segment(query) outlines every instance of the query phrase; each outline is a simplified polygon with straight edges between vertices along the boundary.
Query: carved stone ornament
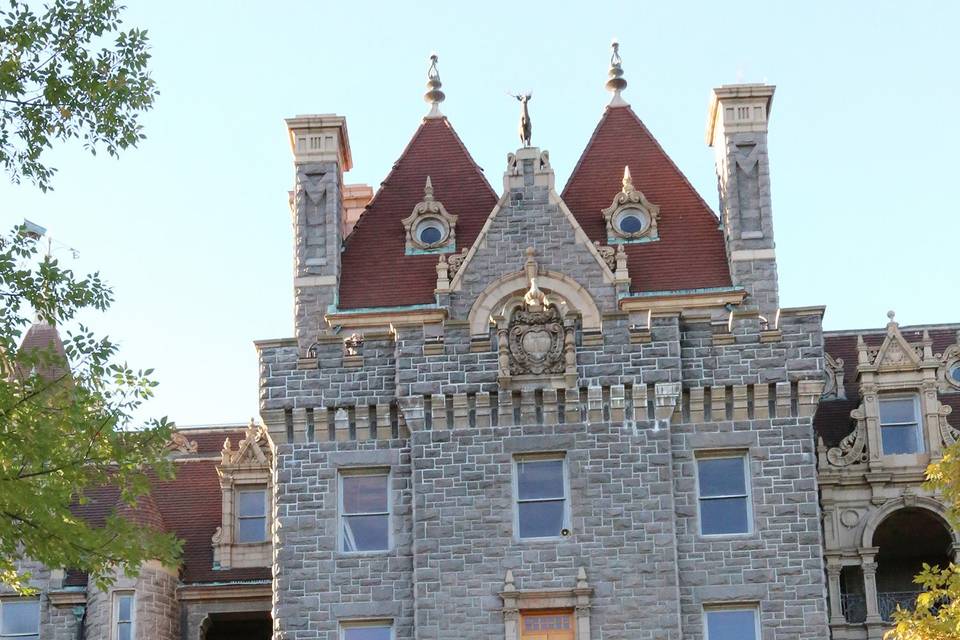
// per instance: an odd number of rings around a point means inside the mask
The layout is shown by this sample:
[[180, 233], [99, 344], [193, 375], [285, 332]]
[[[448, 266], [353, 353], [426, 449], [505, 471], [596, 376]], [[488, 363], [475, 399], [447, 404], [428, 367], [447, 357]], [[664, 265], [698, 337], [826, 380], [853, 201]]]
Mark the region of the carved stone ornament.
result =
[[824, 351], [825, 359], [825, 368], [824, 372], [825, 380], [825, 385], [821, 398], [846, 399], [844, 383], [844, 369], [843, 371], [844, 360], [839, 358], [835, 359], [828, 353]]
[[826, 454], [828, 461], [834, 466], [842, 467], [867, 462], [867, 442], [866, 415], [864, 405], [862, 404], [851, 412], [851, 417], [857, 422], [853, 431], [842, 439], [837, 446], [829, 449]]
[[601, 245], [599, 241], [595, 241], [594, 244], [598, 252], [611, 271], [616, 271], [616, 250], [614, 247], [610, 246]]
[[616, 242], [639, 241], [650, 241], [659, 239], [657, 227], [660, 207], [649, 202], [642, 192], [634, 188], [629, 168], [625, 165], [622, 183], [622, 190], [615, 196], [611, 205], [602, 211], [606, 224], [608, 240]]
[[168, 450], [184, 454], [194, 454], [198, 452], [198, 445], [196, 441], [189, 440], [182, 433], [174, 432], [171, 437], [171, 439], [167, 446]]
[[252, 465], [264, 467], [269, 467], [273, 457], [273, 451], [271, 442], [268, 436], [267, 428], [263, 425], [258, 425], [251, 419], [244, 435], [244, 439], [240, 441], [236, 450], [232, 449], [230, 438], [225, 440], [221, 454], [221, 474], [225, 467], [233, 467], [241, 465]]
[[445, 249], [452, 249], [455, 245], [455, 227], [458, 216], [448, 213], [443, 204], [434, 199], [431, 177], [427, 176], [424, 191], [424, 199], [415, 206], [411, 214], [406, 218], [402, 220], [406, 235], [406, 245], [407, 253], [415, 253]]
[[939, 371], [938, 376], [943, 383], [949, 388], [960, 389], [960, 330], [957, 333], [957, 342], [947, 348], [941, 357], [943, 364]]
[[952, 407], [949, 405], [941, 404], [938, 411], [938, 424], [940, 433], [945, 446], [950, 446], [960, 441], [960, 431], [949, 423], [947, 418], [952, 412]]
[[[529, 288], [523, 299], [523, 303], [515, 308], [507, 319], [500, 319], [498, 330], [498, 345], [501, 386], [509, 387], [512, 378], [516, 376], [525, 377], [559, 378], [576, 377], [576, 364], [573, 321], [562, 316], [559, 305], [550, 300], [548, 294], [539, 288], [536, 278], [538, 267], [533, 257], [533, 248], [528, 248], [526, 266]], [[559, 380], [560, 384], [566, 384], [566, 380]]]
[[875, 367], [880, 371], [913, 371], [919, 368], [924, 359], [925, 344], [910, 344], [903, 336], [896, 321], [894, 312], [890, 311], [887, 315], [889, 319], [887, 326], [887, 335], [881, 346], [876, 348], [867, 346], [862, 337], [858, 336], [858, 350], [859, 366], [866, 365]]
[[449, 277], [452, 281], [453, 278], [459, 270], [467, 256], [468, 250], [467, 248], [463, 248], [460, 253], [450, 255], [447, 259]]
[[362, 334], [357, 333], [353, 333], [344, 340], [344, 354], [348, 356], [356, 356], [361, 355], [361, 351], [364, 341]]

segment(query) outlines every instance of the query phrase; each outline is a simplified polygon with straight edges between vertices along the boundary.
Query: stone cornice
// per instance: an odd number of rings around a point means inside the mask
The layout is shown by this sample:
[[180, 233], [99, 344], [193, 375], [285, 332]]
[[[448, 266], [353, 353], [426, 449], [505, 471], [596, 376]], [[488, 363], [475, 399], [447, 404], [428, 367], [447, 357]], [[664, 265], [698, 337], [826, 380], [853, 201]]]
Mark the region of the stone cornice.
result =
[[82, 605], [86, 604], [87, 598], [86, 592], [81, 590], [75, 591], [51, 591], [46, 594], [51, 605], [56, 606], [61, 606]]
[[272, 585], [268, 583], [224, 583], [220, 584], [205, 584], [183, 585], [178, 588], [178, 597], [180, 601], [222, 600], [227, 599], [233, 600], [242, 599], [267, 599], [272, 598]]
[[724, 290], [720, 291], [684, 292], [674, 293], [666, 292], [658, 294], [624, 297], [618, 302], [622, 311], [645, 311], [650, 310], [655, 312], [666, 311], [681, 312], [688, 309], [715, 307], [721, 307], [727, 304], [740, 305], [746, 296], [745, 290]]

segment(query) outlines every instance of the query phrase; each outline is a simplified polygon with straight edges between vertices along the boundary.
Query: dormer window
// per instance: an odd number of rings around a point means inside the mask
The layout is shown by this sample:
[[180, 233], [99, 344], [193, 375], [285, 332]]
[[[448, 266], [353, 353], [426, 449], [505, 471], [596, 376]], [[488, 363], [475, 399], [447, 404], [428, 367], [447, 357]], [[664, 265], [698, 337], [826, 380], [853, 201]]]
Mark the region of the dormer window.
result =
[[905, 396], [883, 397], [879, 398], [879, 409], [882, 445], [883, 455], [910, 454], [923, 452], [922, 420], [920, 410], [919, 396], [913, 395]]
[[428, 175], [425, 186], [423, 201], [417, 204], [410, 215], [402, 221], [406, 234], [406, 255], [413, 255], [427, 253], [447, 253], [455, 251], [455, 226], [458, 216], [448, 213], [442, 203], [434, 199], [432, 183]]
[[659, 207], [649, 202], [643, 194], [633, 186], [629, 167], [625, 167], [622, 182], [622, 190], [615, 196], [611, 205], [602, 211], [606, 224], [609, 244], [655, 241], [659, 239], [657, 225], [659, 214]]

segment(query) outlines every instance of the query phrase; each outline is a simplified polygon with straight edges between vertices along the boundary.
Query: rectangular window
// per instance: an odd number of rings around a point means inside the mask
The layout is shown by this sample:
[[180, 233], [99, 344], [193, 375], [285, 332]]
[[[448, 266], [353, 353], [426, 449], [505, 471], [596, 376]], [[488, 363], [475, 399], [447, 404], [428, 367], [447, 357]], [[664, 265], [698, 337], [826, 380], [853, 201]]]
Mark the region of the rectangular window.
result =
[[698, 496], [700, 523], [700, 531], [702, 535], [723, 535], [749, 533], [751, 529], [750, 524], [750, 505], [748, 467], [746, 456], [736, 456], [697, 458]]
[[917, 453], [923, 451], [922, 421], [920, 417], [919, 396], [901, 396], [897, 397], [880, 398], [879, 404], [880, 421], [883, 453], [887, 455]]
[[523, 613], [521, 617], [521, 640], [574, 640], [574, 629], [571, 612], [567, 611], [534, 611]]
[[341, 628], [341, 640], [392, 640], [392, 625], [388, 622], [371, 622], [369, 623], [358, 623], [346, 625]]
[[38, 600], [5, 599], [0, 602], [0, 639], [35, 640], [39, 639], [40, 604]]
[[134, 637], [134, 603], [135, 601], [133, 592], [118, 592], [114, 594], [114, 618], [115, 640], [132, 640]]
[[755, 607], [748, 608], [727, 608], [705, 609], [704, 613], [706, 632], [705, 636], [706, 640], [759, 640], [759, 618]]
[[386, 471], [340, 474], [339, 508], [340, 518], [340, 550], [346, 552], [357, 552], [386, 550], [390, 548], [390, 512], [389, 475]]
[[568, 526], [567, 502], [565, 472], [565, 459], [561, 457], [522, 457], [515, 460], [515, 466], [516, 530], [519, 538], [538, 538], [559, 537]]
[[255, 489], [243, 489], [237, 492], [237, 543], [261, 543], [267, 541], [268, 537], [267, 530], [268, 526], [267, 507], [268, 502], [266, 489], [259, 488]]

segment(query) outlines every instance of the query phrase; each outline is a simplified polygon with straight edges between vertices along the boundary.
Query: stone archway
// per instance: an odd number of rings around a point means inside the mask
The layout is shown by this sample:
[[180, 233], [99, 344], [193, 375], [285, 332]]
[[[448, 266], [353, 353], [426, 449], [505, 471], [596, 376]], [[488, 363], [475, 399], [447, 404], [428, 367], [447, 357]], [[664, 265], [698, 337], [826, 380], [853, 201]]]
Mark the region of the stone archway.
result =
[[864, 526], [861, 541], [861, 547], [868, 548], [874, 546], [874, 538], [877, 528], [890, 516], [896, 512], [905, 509], [914, 508], [930, 512], [945, 528], [949, 533], [956, 548], [960, 549], [960, 534], [950, 526], [946, 507], [941, 503], [933, 498], [912, 496], [907, 498], [903, 497], [888, 501], [878, 510], [872, 513]]
[[199, 627], [198, 640], [269, 640], [272, 636], [272, 619], [269, 611], [240, 611], [236, 612], [212, 612], [206, 615]]
[[[471, 336], [487, 336], [489, 332], [489, 319], [509, 299], [527, 290], [530, 286], [527, 273], [520, 271], [505, 275], [488, 285], [480, 294], [472, 306], [468, 316]], [[589, 292], [577, 282], [564, 274], [548, 271], [542, 271], [536, 277], [538, 285], [544, 291], [558, 295], [566, 302], [570, 309], [580, 313], [582, 328], [586, 331], [599, 331], [601, 327], [600, 311]]]

